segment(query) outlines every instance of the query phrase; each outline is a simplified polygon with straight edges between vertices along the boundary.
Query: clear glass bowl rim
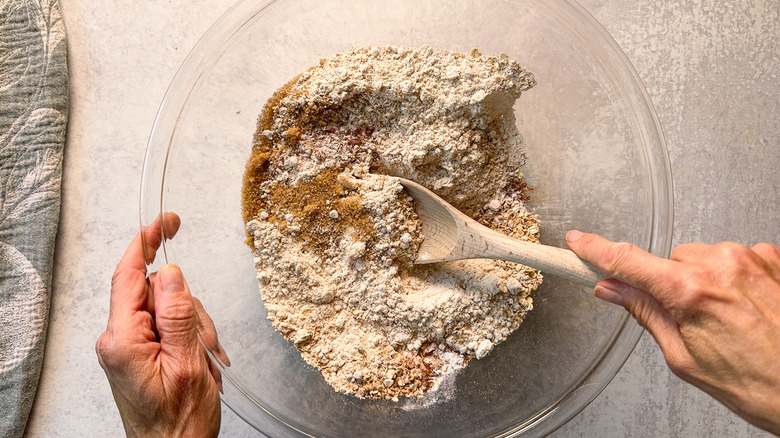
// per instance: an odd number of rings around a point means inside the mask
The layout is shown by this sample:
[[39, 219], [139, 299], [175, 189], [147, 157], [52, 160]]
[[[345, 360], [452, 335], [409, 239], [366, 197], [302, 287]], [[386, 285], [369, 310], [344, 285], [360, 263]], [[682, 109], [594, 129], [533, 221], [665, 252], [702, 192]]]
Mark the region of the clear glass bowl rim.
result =
[[[200, 39], [185, 59], [173, 79], [161, 103], [151, 131], [143, 166], [139, 204], [140, 226], [146, 227], [162, 212], [164, 182], [169, 152], [181, 111], [186, 104], [193, 86], [199, 79], [202, 72], [210, 67], [215, 60], [223, 44], [242, 25], [274, 4], [285, 0], [240, 0], [219, 18]], [[606, 43], [597, 48], [601, 55], [611, 61], [611, 66], [618, 71], [626, 86], [643, 96], [638, 108], [645, 112], [643, 120], [651, 121], [645, 131], [659, 147], [652, 151], [644, 150], [644, 158], [649, 170], [653, 216], [649, 248], [643, 248], [660, 257], [668, 257], [671, 249], [673, 218], [673, 193], [671, 169], [661, 126], [648, 93], [635, 69], [619, 46], [603, 27], [583, 8], [573, 0], [548, 0], [548, 6], [564, 12], [577, 22], [584, 23], [584, 29], [592, 37]], [[625, 363], [643, 333], [643, 329], [628, 317], [623, 325], [621, 336], [606, 348], [607, 352], [578, 387], [545, 411], [504, 432], [499, 436], [545, 436], [556, 430], [576, 415], [598, 396]], [[234, 405], [238, 402], [223, 397], [222, 401], [247, 422], [262, 432], [264, 427]], [[275, 417], [267, 410], [264, 414], [267, 421], [282, 423], [290, 434], [305, 434]], [[163, 263], [171, 263], [165, 250], [163, 241]], [[225, 385], [235, 385], [231, 378], [223, 379]], [[228, 371], [212, 356], [224, 374]], [[661, 212], [669, 212], [663, 218]]]

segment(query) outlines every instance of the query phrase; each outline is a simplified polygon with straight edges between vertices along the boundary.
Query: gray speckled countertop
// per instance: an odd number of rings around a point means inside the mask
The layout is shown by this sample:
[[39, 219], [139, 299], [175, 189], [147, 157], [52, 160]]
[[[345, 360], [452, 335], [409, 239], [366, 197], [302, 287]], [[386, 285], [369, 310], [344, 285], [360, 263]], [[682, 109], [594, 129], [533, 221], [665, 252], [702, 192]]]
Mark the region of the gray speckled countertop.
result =
[[[138, 185], [146, 142], [160, 101], [174, 73], [200, 35], [232, 4], [233, 0], [169, 0], [160, 2], [60, 0], [70, 43], [71, 117], [65, 154], [62, 217], [57, 246], [52, 313], [41, 385], [28, 427], [28, 437], [120, 436], [123, 429], [107, 383], [94, 355], [94, 342], [105, 326], [111, 272], [137, 227]], [[667, 0], [663, 1], [583, 0], [582, 5], [603, 24], [624, 50], [648, 88], [665, 132], [674, 177], [675, 213], [674, 242], [731, 240], [751, 244], [761, 241], [780, 243], [780, 175], [780, 1]], [[671, 375], [651, 337], [646, 334], [615, 379], [591, 405], [557, 432], [556, 436], [610, 437], [705, 436], [766, 436], [699, 391]], [[251, 437], [259, 434], [225, 407], [222, 436]]]

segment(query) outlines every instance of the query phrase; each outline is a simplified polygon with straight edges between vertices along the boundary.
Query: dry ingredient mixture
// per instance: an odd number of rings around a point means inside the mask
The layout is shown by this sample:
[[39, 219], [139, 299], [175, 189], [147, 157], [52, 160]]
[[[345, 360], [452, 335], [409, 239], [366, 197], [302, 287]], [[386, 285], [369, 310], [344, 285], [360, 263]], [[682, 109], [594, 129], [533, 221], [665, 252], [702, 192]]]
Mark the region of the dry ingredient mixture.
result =
[[535, 85], [534, 76], [506, 57], [485, 56], [475, 50], [466, 55], [432, 48], [365, 47], [335, 55], [290, 81], [270, 98], [260, 117], [244, 179], [243, 213], [268, 319], [338, 391], [364, 398], [398, 399], [404, 396], [423, 396], [447, 375], [466, 365], [473, 357], [482, 358], [517, 328], [533, 305], [530, 294], [543, 280], [539, 271], [509, 262], [477, 260], [415, 266], [411, 264], [422, 239], [413, 203], [393, 175], [418, 181], [481, 223], [518, 238], [538, 242], [538, 218], [524, 207], [528, 191], [520, 172], [522, 139], [516, 127], [512, 107], [521, 93]]

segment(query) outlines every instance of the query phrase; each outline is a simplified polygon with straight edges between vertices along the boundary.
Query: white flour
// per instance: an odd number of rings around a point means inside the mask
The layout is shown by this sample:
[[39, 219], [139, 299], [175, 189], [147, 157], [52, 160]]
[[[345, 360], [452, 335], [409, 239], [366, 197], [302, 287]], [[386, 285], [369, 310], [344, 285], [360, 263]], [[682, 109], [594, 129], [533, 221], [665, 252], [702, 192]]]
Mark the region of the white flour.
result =
[[538, 220], [523, 207], [525, 186], [518, 168], [522, 163], [512, 159], [523, 144], [512, 115], [513, 101], [534, 84], [533, 76], [505, 57], [488, 57], [475, 52], [465, 55], [430, 48], [359, 48], [325, 60], [286, 85], [269, 102], [261, 115], [244, 184], [244, 213], [263, 298], [273, 325], [300, 350], [304, 360], [318, 368], [334, 389], [361, 397], [397, 399], [402, 396], [422, 396], [446, 375], [462, 367], [473, 357], [482, 358], [517, 328], [533, 305], [529, 295], [542, 281], [538, 271], [508, 262], [481, 260], [422, 266], [411, 265], [421, 240], [419, 223], [411, 200], [391, 175], [417, 180], [482, 223], [516, 237], [538, 242]]

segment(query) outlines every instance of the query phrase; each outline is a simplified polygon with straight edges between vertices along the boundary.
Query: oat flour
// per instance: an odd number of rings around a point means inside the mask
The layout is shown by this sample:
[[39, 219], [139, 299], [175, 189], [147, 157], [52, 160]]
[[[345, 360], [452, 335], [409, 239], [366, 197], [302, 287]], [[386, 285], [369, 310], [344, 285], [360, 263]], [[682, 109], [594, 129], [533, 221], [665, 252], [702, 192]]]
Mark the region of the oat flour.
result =
[[284, 86], [269, 101], [260, 116], [244, 181], [244, 217], [257, 271], [261, 294], [273, 326], [296, 346], [306, 361], [317, 368], [336, 390], [361, 397], [395, 399], [426, 394], [447, 374], [465, 366], [470, 359], [483, 357], [518, 327], [532, 306], [530, 294], [543, 281], [539, 271], [509, 262], [476, 260], [417, 266], [411, 264], [422, 239], [414, 205], [393, 175], [420, 181], [479, 222], [518, 238], [538, 242], [538, 219], [524, 207], [527, 189], [518, 168], [523, 164], [522, 139], [515, 126], [512, 107], [516, 99], [535, 84], [533, 76], [507, 57], [484, 56], [475, 50], [465, 55], [431, 48], [370, 47], [356, 49], [325, 59]]

